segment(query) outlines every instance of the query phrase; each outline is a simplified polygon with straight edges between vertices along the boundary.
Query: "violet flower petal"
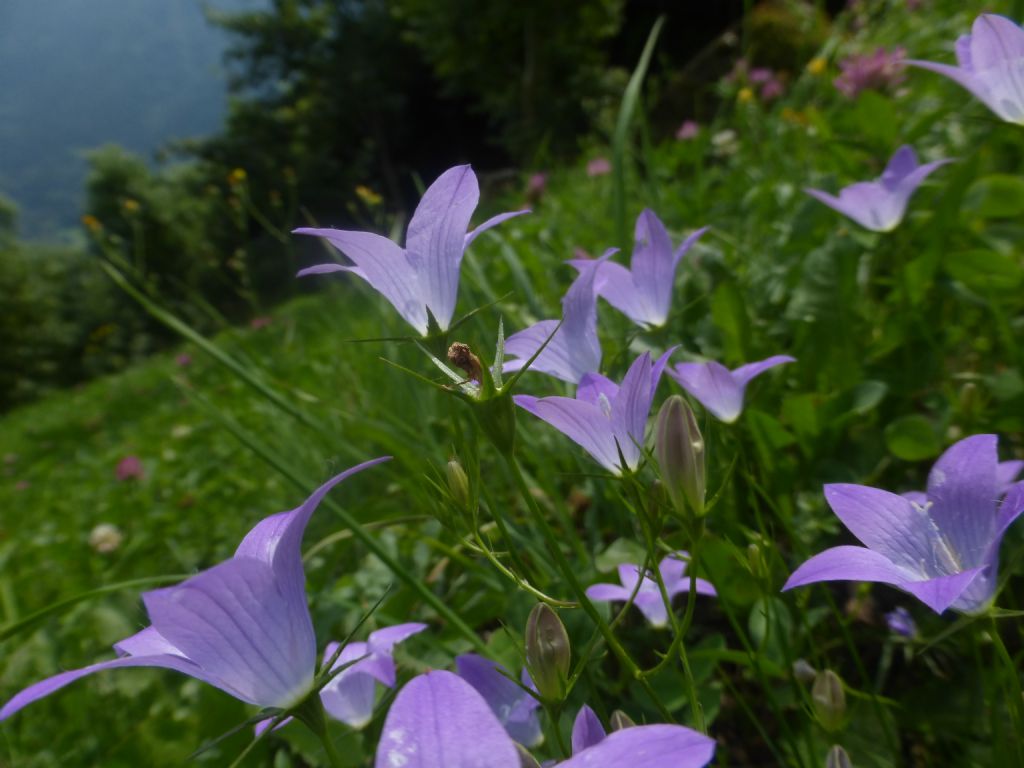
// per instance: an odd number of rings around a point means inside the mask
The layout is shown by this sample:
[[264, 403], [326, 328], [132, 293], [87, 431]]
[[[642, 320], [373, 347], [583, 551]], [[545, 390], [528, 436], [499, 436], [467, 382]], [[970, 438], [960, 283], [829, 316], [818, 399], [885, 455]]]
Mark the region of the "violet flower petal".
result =
[[409, 261], [420, 276], [421, 299], [434, 316], [442, 330], [446, 329], [454, 313], [461, 263], [466, 242], [466, 232], [473, 213], [479, 201], [479, 188], [476, 176], [469, 165], [461, 165], [447, 170], [426, 190], [411, 219], [406, 238], [406, 253]]
[[761, 361], [744, 365], [731, 372], [718, 362], [710, 361], [703, 363], [681, 363], [667, 370], [668, 375], [672, 378], [717, 418], [726, 423], [734, 422], [742, 412], [745, 390], [751, 379], [772, 368], [785, 363], [794, 362], [795, 358], [784, 355], [776, 355]]
[[557, 396], [538, 398], [527, 395], [513, 395], [515, 404], [550, 424], [579, 445], [604, 467], [617, 475], [621, 473], [615, 437], [608, 418], [598, 406], [576, 399]]
[[376, 768], [480, 768], [519, 768], [520, 762], [515, 745], [480, 694], [467, 682], [447, 671], [432, 671], [415, 677], [400, 690], [387, 715], [378, 747], [375, 764]]
[[1024, 469], [1024, 460], [1012, 460], [1001, 462], [997, 465], [996, 474], [996, 480], [999, 494], [1001, 495], [1007, 491], [1015, 482], [1017, 478]]
[[632, 727], [613, 732], [598, 743], [558, 764], [559, 768], [620, 768], [625, 765], [631, 768], [702, 768], [711, 761], [715, 750], [715, 741], [689, 728], [673, 725], [648, 725]]
[[849, 546], [839, 546], [824, 551], [812, 557], [798, 568], [789, 578], [783, 587], [783, 591], [815, 582], [848, 580], [886, 583], [904, 590], [912, 594], [938, 613], [942, 613], [956, 601], [982, 569], [977, 568], [935, 578], [921, 578], [919, 574], [897, 565], [878, 552], [863, 547]]
[[420, 333], [425, 334], [428, 328], [425, 302], [422, 298], [422, 286], [416, 270], [402, 248], [387, 238], [373, 233], [333, 229], [299, 228], [293, 233], [323, 237], [352, 261], [356, 267], [347, 267], [339, 265], [320, 265], [300, 271], [298, 277], [341, 270], [351, 272], [365, 280], [388, 300], [404, 319]]
[[577, 754], [588, 748], [597, 744], [605, 738], [606, 732], [596, 714], [588, 705], [583, 705], [579, 711], [572, 728], [571, 737], [572, 754]]
[[[563, 298], [563, 321], [551, 340], [531, 365], [531, 370], [536, 370], [572, 383], [578, 383], [583, 375], [599, 369], [602, 355], [596, 327], [596, 297], [594, 283], [598, 266], [615, 251], [611, 250], [597, 260], [587, 261]], [[538, 350], [557, 325], [557, 320], [544, 320], [509, 337], [505, 343], [505, 353], [520, 359], [506, 361], [502, 370], [509, 372], [519, 370]]]
[[143, 593], [143, 600], [154, 628], [207, 674], [223, 681], [239, 692], [243, 700], [260, 705], [286, 708], [300, 701], [312, 687], [316, 658], [316, 643], [304, 595], [300, 604], [279, 587], [273, 571], [266, 563], [250, 558], [233, 558], [196, 575], [179, 585]]
[[[320, 696], [323, 706], [330, 716], [356, 729], [364, 728], [372, 719], [376, 695], [376, 684], [379, 678], [367, 672], [363, 665], [369, 657], [348, 666], [332, 678], [320, 691]], [[335, 662], [333, 669], [340, 667], [364, 656], [369, 652], [368, 643], [362, 642], [352, 642], [344, 647]], [[327, 645], [324, 654], [324, 662], [328, 661], [337, 651], [338, 643], [332, 642]], [[391, 671], [391, 679], [394, 679], [393, 661]]]
[[475, 689], [483, 698], [511, 738], [526, 747], [536, 746], [544, 740], [539, 719], [536, 711], [540, 705], [539, 701], [521, 688], [502, 671], [504, 667], [477, 654], [465, 654], [456, 657], [456, 667], [458, 675]]

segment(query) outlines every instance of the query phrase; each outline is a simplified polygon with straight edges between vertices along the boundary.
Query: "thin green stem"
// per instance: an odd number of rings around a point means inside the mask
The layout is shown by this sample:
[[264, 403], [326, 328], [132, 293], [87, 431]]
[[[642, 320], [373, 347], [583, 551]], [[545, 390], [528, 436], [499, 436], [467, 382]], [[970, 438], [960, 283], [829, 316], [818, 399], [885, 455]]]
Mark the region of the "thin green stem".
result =
[[543, 534], [551, 554], [583, 609], [591, 620], [598, 628], [612, 652], [626, 668], [630, 675], [638, 681], [664, 719], [671, 724], [675, 720], [649, 682], [642, 675], [639, 667], [623, 646], [588, 598], [572, 567], [561, 550], [557, 538], [536, 502], [527, 485], [514, 454], [505, 452], [504, 457], [519, 491], [535, 522]]
[[1001, 637], [998, 625], [994, 618], [990, 618], [992, 640], [998, 657], [1005, 666], [1006, 674], [1006, 699], [1007, 709], [1014, 726], [1011, 733], [1016, 735], [1010, 739], [1018, 767], [1024, 765], [1024, 751], [1019, 737], [1024, 731], [1024, 724], [1021, 717], [1022, 691], [1019, 671]]

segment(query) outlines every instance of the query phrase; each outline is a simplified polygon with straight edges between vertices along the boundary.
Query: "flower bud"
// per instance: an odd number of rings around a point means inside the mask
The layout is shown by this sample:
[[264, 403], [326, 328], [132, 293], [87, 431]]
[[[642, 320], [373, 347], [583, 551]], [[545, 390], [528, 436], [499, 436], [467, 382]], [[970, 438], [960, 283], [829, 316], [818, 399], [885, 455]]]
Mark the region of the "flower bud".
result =
[[525, 637], [526, 657], [530, 675], [534, 682], [540, 695], [545, 699], [560, 701], [564, 696], [569, 674], [571, 655], [570, 641], [566, 629], [557, 614], [546, 604], [538, 603], [530, 613], [527, 623]]
[[673, 504], [680, 513], [685, 513], [687, 505], [698, 516], [703, 515], [705, 502], [705, 445], [692, 410], [682, 396], [674, 395], [665, 401], [658, 414], [655, 453], [667, 491]]
[[447, 463], [445, 471], [448, 488], [451, 495], [454, 501], [460, 510], [464, 511], [470, 509], [470, 497], [469, 480], [463, 468], [457, 459], [453, 458]]
[[816, 674], [812, 689], [812, 706], [815, 716], [819, 723], [826, 731], [833, 732], [837, 731], [841, 728], [846, 709], [845, 693], [841, 679], [831, 670], [827, 669]]
[[853, 768], [851, 760], [845, 749], [839, 745], [833, 745], [826, 756], [825, 768]]
[[610, 726], [612, 731], [622, 730], [626, 728], [635, 727], [636, 723], [625, 713], [621, 710], [615, 710], [610, 717]]

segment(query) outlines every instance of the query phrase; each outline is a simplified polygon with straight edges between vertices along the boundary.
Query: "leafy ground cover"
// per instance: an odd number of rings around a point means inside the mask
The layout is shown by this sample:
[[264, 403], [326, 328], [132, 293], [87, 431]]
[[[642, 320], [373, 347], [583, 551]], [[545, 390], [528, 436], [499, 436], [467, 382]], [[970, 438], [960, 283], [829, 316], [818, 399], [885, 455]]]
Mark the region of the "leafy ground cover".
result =
[[[816, 59], [768, 102], [742, 75], [722, 85], [722, 113], [690, 137], [651, 145], [639, 110], [635, 145], [619, 143], [612, 174], [590, 175], [585, 166], [551, 170], [530, 214], [505, 223], [474, 243], [463, 264], [459, 311], [484, 307], [453, 335], [489, 360], [500, 317], [508, 333], [559, 314], [559, 300], [575, 275], [563, 262], [579, 249], [595, 255], [616, 244], [629, 254], [633, 218], [646, 206], [656, 211], [675, 238], [708, 224], [712, 226], [683, 262], [667, 326], [643, 333], [602, 301], [598, 305], [604, 372], [617, 381], [637, 354], [682, 344], [672, 361], [711, 359], [733, 366], [785, 352], [798, 360], [752, 382], [740, 421], [723, 425], [695, 405], [706, 444], [710, 509], [702, 524], [700, 574], [714, 583], [719, 597], [698, 599], [684, 645], [721, 765], [822, 765], [830, 745], [842, 744], [857, 765], [1009, 765], [1019, 759], [1019, 672], [1012, 673], [1022, 652], [1021, 530], [1011, 529], [1003, 543], [997, 618], [935, 614], [891, 587], [843, 582], [779, 593], [794, 567], [825, 547], [853, 541], [826, 505], [822, 485], [844, 481], [900, 491], [921, 490], [934, 459], [962, 436], [998, 433], [1002, 460], [1024, 456], [1024, 381], [1022, 377], [1024, 164], [1020, 126], [1000, 122], [954, 84], [922, 70], [850, 98], [831, 84], [844, 57], [902, 45], [915, 58], [951, 61], [950, 43], [969, 28], [982, 3], [877, 4], [847, 16]], [[561, 599], [573, 598], [548, 556], [511, 471], [473, 426], [465, 406], [382, 359], [444, 382], [419, 348], [400, 341], [352, 342], [408, 334], [402, 320], [362, 283], [335, 276], [323, 292], [280, 307], [262, 327], [234, 331], [6, 415], [0, 433], [0, 690], [7, 694], [51, 673], [109, 656], [109, 646], [145, 624], [137, 593], [222, 561], [259, 518], [297, 505], [323, 478], [385, 452], [397, 460], [346, 481], [335, 506], [315, 515], [306, 538], [306, 570], [317, 637], [341, 640], [384, 595], [370, 627], [421, 619], [432, 626], [396, 651], [401, 676], [450, 665], [478, 639], [511, 670], [522, 666], [521, 636], [536, 597], [511, 583], [483, 557], [446, 489], [445, 463], [457, 455], [479, 500], [481, 534], [508, 568], [520, 557], [536, 589]], [[2, 726], [0, 761], [12, 766], [180, 764], [199, 747], [244, 721], [252, 712], [218, 691], [168, 672], [136, 670], [97, 676], [36, 704]], [[616, 565], [646, 560], [640, 502], [564, 436], [525, 413], [518, 413], [518, 446], [530, 493], [556, 530], [582, 584], [614, 581]], [[696, 720], [682, 664], [658, 664], [673, 635], [629, 612], [615, 631], [631, 657], [651, 673], [645, 688], [599, 640], [582, 610], [563, 608], [577, 662], [594, 649], [564, 711], [589, 703], [605, 721], [616, 708], [641, 721]], [[952, 157], [913, 197], [903, 223], [891, 233], [869, 233], [803, 193], [806, 185], [829, 190], [879, 175], [894, 149], [906, 142], [926, 161]], [[305, 765], [324, 759], [314, 738], [292, 725], [258, 744], [246, 764]], [[816, 715], [806, 668], [834, 670], [843, 681], [847, 709], [836, 725]], [[347, 765], [365, 765], [375, 750], [383, 716], [362, 732], [331, 726]], [[664, 511], [656, 550], [693, 549], [693, 527]], [[198, 762], [229, 765], [252, 738], [247, 727], [199, 753]], [[539, 395], [572, 393], [538, 373], [526, 373], [518, 391]], [[883, 617], [898, 606], [908, 608], [917, 628], [910, 637], [894, 632]], [[107, 553], [89, 536], [101, 522], [117, 526], [124, 538]], [[549, 725], [543, 755], [559, 756], [557, 729], [569, 730], [569, 714]], [[152, 578], [57, 607], [47, 607], [102, 586]], [[512, 192], [487, 204], [503, 211], [521, 202]], [[657, 401], [680, 388], [664, 379]]]

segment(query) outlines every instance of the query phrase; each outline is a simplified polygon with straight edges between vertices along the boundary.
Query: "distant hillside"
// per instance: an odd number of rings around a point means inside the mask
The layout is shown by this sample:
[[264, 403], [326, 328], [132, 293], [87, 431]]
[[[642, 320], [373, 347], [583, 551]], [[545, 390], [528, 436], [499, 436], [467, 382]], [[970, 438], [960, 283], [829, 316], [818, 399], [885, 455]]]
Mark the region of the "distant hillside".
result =
[[206, 134], [218, 129], [225, 108], [225, 78], [221, 60], [227, 37], [221, 30], [208, 26], [203, 14], [203, 4], [227, 10], [262, 6], [262, 0], [44, 0], [3, 0], [0, 4], [0, 191], [19, 205], [21, 236], [51, 240], [77, 223], [85, 170], [83, 151], [112, 141], [147, 156], [169, 139]]

